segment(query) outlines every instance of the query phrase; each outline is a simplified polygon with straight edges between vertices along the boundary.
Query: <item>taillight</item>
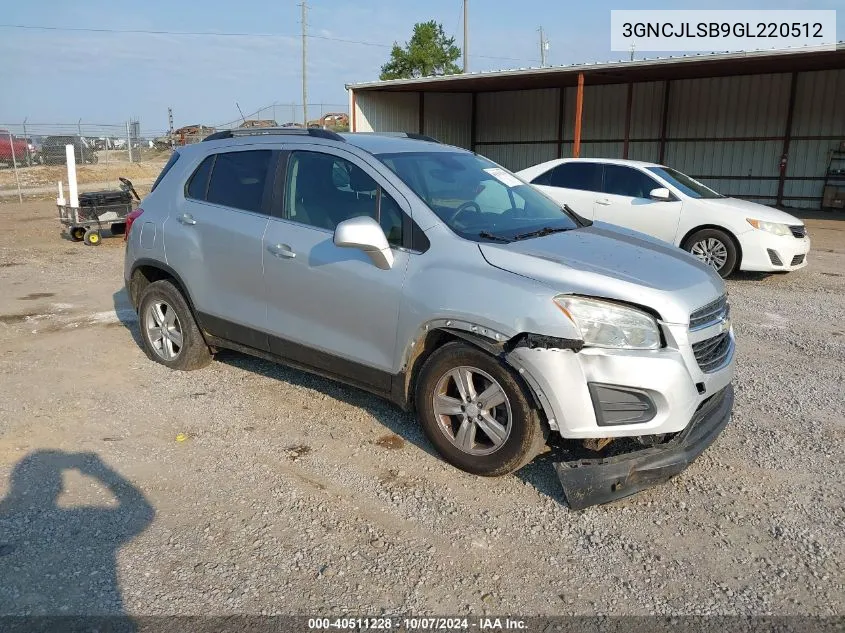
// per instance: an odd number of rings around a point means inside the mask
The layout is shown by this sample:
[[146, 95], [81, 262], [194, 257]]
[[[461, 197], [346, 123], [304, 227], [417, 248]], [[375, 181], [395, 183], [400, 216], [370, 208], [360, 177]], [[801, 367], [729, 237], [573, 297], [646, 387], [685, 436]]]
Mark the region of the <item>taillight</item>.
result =
[[137, 208], [129, 213], [126, 217], [124, 237], [124, 241], [127, 240], [132, 226], [135, 221], [143, 212], [143, 208]]

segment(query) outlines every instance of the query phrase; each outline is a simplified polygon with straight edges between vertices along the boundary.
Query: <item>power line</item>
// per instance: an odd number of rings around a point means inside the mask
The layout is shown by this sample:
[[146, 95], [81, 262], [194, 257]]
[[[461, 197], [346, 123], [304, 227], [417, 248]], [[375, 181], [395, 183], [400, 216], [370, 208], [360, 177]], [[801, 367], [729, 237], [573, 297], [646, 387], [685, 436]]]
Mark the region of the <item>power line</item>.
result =
[[[281, 38], [293, 40], [297, 36], [284, 34], [232, 32], [200, 31], [179, 31], [135, 29], [90, 28], [76, 27], [61, 27], [37, 25], [0, 24], [0, 28], [49, 31], [124, 34], [190, 36], [252, 37], [269, 38]], [[310, 34], [306, 34], [306, 38], [381, 48], [392, 49], [393, 44], [387, 44]], [[535, 58], [518, 58], [501, 56], [479, 55], [472, 55], [472, 57], [495, 60], [516, 61], [540, 61]]]

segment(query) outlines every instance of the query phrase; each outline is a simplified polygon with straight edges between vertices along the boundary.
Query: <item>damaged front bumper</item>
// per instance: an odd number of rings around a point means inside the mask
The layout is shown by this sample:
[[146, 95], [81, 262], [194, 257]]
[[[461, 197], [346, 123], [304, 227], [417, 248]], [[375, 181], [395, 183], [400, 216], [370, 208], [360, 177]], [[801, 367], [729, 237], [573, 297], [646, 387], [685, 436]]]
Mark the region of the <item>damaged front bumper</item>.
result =
[[604, 458], [584, 459], [556, 462], [554, 465], [568, 503], [572, 509], [579, 510], [594, 505], [606, 503], [634, 494], [644, 489], [666, 481], [681, 472], [711, 444], [730, 421], [734, 398], [733, 386], [728, 385], [720, 391], [702, 402], [687, 426], [669, 441], [653, 447]]

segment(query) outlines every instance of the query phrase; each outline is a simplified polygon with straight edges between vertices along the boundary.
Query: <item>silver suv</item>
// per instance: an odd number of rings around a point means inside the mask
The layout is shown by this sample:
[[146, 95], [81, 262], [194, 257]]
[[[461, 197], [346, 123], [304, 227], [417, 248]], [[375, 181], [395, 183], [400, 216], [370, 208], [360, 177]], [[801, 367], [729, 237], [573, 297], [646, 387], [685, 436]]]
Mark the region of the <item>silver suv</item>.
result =
[[734, 343], [723, 281], [713, 270], [685, 252], [641, 234], [585, 220], [494, 163], [471, 152], [407, 135], [337, 134], [321, 130], [265, 129], [219, 133], [175, 152], [129, 225], [124, 276], [131, 301], [138, 310], [144, 349], [150, 358], [173, 369], [192, 370], [208, 365], [215, 351], [225, 348], [276, 360], [368, 390], [415, 412], [429, 439], [449, 463], [469, 472], [496, 477], [519, 469], [542, 451], [551, 431], [567, 441], [554, 441], [555, 465], [570, 507], [579, 508], [628, 495], [678, 473], [714, 440], [731, 418]]

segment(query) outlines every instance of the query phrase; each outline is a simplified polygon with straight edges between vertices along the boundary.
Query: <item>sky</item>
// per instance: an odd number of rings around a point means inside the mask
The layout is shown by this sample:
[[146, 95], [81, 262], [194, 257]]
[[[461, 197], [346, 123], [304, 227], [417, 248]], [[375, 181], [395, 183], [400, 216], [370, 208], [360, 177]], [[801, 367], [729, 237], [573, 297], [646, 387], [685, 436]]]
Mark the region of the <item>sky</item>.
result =
[[[301, 107], [294, 110], [290, 104], [302, 102], [300, 16], [299, 0], [29, 0], [15, 3], [7, 0], [0, 15], [0, 24], [87, 29], [235, 33], [239, 36], [153, 34], [20, 29], [0, 26], [0, 128], [27, 119], [28, 123], [118, 124], [130, 118], [140, 118], [142, 135], [153, 136], [167, 130], [167, 107], [173, 108], [175, 126], [198, 123], [217, 126], [239, 118], [238, 105], [247, 117], [266, 106], [259, 116], [283, 122], [302, 119]], [[754, 0], [737, 6], [735, 1], [711, 0], [701, 4], [681, 0], [644, 4], [627, 0], [593, 0], [587, 3], [550, 0], [469, 0], [470, 71], [539, 66], [539, 28], [542, 24], [549, 46], [548, 65], [617, 60], [626, 54], [610, 51], [610, 9], [837, 9], [837, 39], [845, 40], [845, 0]], [[394, 41], [403, 43], [410, 37], [414, 23], [434, 19], [462, 46], [462, 0], [354, 0], [309, 0], [308, 32], [308, 89], [309, 119], [326, 112], [348, 109], [345, 84], [376, 79]], [[669, 54], [637, 51], [637, 57]], [[337, 41], [354, 40], [368, 45]]]

